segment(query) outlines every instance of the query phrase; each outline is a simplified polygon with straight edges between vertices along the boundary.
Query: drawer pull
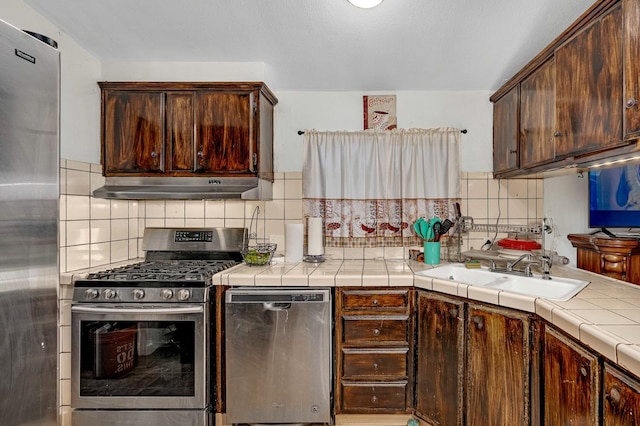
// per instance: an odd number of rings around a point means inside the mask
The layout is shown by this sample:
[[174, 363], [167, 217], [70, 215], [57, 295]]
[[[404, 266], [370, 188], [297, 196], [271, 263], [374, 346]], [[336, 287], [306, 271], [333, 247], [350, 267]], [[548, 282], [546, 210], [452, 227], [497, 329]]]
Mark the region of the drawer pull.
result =
[[379, 365], [376, 363], [373, 364], [373, 368], [376, 372], [379, 368]]
[[373, 330], [373, 335], [375, 336], [379, 336], [380, 334], [380, 330], [376, 328], [376, 329]]
[[374, 395], [374, 396], [371, 397], [371, 401], [373, 404], [377, 404], [378, 402], [378, 397]]
[[378, 303], [378, 299], [373, 299], [372, 303], [374, 306], [378, 306], [379, 302]]

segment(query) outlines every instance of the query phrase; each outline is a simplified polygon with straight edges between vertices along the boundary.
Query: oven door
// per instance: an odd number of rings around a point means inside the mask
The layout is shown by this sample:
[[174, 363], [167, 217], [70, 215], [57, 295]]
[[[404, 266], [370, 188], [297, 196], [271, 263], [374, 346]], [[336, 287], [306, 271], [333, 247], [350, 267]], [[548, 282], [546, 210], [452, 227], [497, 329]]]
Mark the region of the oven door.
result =
[[111, 409], [203, 409], [207, 407], [208, 396], [206, 378], [208, 367], [208, 336], [206, 330], [209, 315], [204, 304], [157, 305], [127, 304], [77, 304], [72, 307], [72, 408]]

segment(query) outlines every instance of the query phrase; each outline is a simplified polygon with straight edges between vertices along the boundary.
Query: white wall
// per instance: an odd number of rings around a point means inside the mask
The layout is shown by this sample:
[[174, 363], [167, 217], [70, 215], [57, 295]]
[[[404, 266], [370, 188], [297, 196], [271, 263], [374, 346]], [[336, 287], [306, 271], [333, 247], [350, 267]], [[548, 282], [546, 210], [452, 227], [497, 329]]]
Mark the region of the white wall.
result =
[[68, 37], [59, 29], [36, 12], [21, 0], [1, 0], [0, 5], [0, 18], [18, 28], [33, 31], [47, 36], [57, 41], [61, 59], [61, 86], [60, 135], [61, 157], [82, 161], [98, 163], [100, 150], [99, 142], [100, 106], [99, 87], [95, 84], [100, 78], [101, 71], [99, 61], [78, 45], [75, 41]]
[[568, 257], [571, 265], [576, 266], [576, 250], [567, 238], [568, 234], [589, 232], [588, 223], [588, 173], [581, 175], [575, 173], [566, 176], [544, 179], [544, 209], [545, 217], [552, 218], [554, 226], [553, 233], [546, 243], [546, 248], [555, 250], [561, 255]]

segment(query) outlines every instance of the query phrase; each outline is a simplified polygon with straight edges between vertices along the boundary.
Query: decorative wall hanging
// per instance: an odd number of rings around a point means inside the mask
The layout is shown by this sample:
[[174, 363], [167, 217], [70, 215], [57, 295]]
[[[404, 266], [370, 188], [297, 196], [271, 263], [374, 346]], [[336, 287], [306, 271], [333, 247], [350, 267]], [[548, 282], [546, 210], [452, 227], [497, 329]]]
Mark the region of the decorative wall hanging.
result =
[[364, 129], [388, 130], [397, 129], [396, 103], [396, 95], [375, 95], [373, 96], [363, 96], [363, 107]]

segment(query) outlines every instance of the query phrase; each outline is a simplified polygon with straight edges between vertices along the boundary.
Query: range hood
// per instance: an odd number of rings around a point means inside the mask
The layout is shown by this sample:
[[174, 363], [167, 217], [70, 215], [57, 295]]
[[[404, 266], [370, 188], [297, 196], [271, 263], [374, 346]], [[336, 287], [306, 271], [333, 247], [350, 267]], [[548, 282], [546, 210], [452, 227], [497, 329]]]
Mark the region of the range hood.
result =
[[92, 195], [97, 198], [118, 199], [133, 199], [137, 200], [152, 199], [232, 199], [255, 200], [272, 200], [273, 185], [271, 181], [254, 177], [226, 177], [222, 178], [208, 177], [119, 177], [106, 177], [104, 186], [95, 190]]

